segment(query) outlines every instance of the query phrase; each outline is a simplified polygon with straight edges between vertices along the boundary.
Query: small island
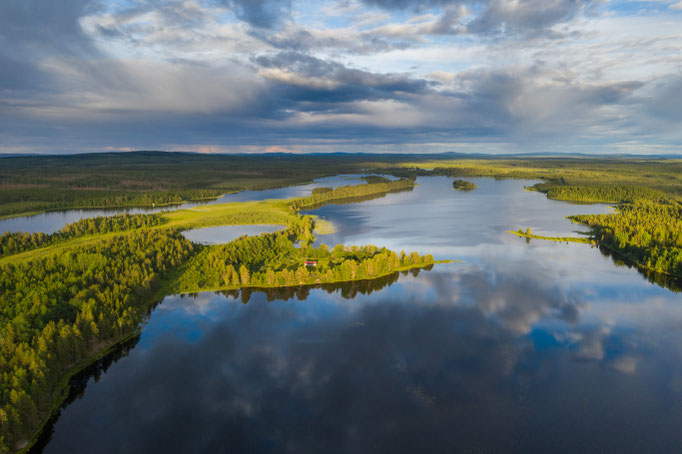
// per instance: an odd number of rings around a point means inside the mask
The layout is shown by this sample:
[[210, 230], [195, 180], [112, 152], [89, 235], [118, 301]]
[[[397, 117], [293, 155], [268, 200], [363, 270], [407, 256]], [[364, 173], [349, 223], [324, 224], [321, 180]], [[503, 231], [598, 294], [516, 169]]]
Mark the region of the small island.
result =
[[454, 189], [461, 191], [469, 191], [473, 190], [477, 188], [477, 186], [475, 183], [465, 180], [458, 179], [453, 182], [453, 185]]

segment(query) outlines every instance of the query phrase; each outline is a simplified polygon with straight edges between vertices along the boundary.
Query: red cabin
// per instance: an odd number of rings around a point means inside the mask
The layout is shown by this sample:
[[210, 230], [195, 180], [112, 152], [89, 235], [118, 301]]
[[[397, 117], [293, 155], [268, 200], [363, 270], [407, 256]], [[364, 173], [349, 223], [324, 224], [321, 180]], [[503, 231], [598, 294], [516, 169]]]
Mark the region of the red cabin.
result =
[[317, 261], [315, 260], [308, 260], [304, 261], [304, 263], [305, 266], [310, 266], [314, 267], [317, 266]]

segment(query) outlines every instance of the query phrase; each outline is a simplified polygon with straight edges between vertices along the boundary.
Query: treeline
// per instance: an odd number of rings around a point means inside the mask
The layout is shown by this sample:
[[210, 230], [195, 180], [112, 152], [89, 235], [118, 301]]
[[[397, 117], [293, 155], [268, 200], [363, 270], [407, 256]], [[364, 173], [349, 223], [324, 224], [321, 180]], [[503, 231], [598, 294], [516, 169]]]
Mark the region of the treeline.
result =
[[225, 193], [225, 190], [202, 189], [189, 189], [177, 191], [137, 191], [133, 192], [84, 189], [83, 190], [67, 189], [51, 190], [31, 188], [23, 188], [19, 190], [0, 190], [0, 216], [4, 216], [33, 211], [68, 209], [120, 207], [146, 207], [172, 205], [192, 201], [216, 198]]
[[381, 248], [371, 245], [361, 247], [338, 245], [331, 250], [325, 245], [315, 248], [308, 246], [296, 247], [293, 240], [296, 236], [290, 229], [254, 237], [243, 237], [227, 244], [207, 247], [190, 261], [176, 284], [176, 291], [184, 293], [207, 290], [230, 289], [244, 287], [282, 287], [341, 282], [376, 278], [402, 269], [433, 264], [434, 260], [431, 255], [421, 256], [416, 253], [406, 254], [402, 252], [398, 254], [385, 248]]
[[356, 174], [371, 171], [378, 166], [395, 166], [416, 156], [380, 154], [360, 155], [288, 155], [284, 154], [252, 155], [223, 155], [194, 153], [128, 152], [59, 156], [12, 157], [4, 158], [0, 167], [0, 216], [56, 209], [84, 207], [149, 206], [152, 202], [158, 205], [218, 196], [224, 193], [250, 189], [268, 189], [306, 183], [322, 177], [344, 174]]
[[51, 411], [55, 395], [60, 389], [60, 381], [66, 372], [104, 345], [134, 331], [141, 321], [159, 284], [162, 273], [178, 266], [193, 254], [195, 246], [178, 233], [169, 230], [145, 229], [104, 240], [84, 249], [61, 252], [42, 259], [0, 266], [0, 293], [3, 303], [0, 307], [0, 452], [13, 451], [21, 440], [29, 438]]
[[617, 213], [597, 215], [586, 215], [572, 216], [571, 220], [590, 226], [593, 230], [595, 239], [602, 244], [629, 258], [647, 269], [678, 276], [682, 276], [682, 207], [675, 203], [657, 203], [646, 201], [637, 202], [620, 206]]
[[110, 217], [100, 217], [85, 219], [66, 225], [60, 230], [52, 234], [19, 232], [7, 232], [0, 236], [0, 257], [14, 254], [50, 245], [77, 237], [94, 234], [102, 234], [161, 225], [164, 221], [159, 215], [136, 215], [124, 214]]
[[642, 186], [632, 186], [622, 185], [612, 186], [608, 185], [600, 186], [583, 186], [557, 185], [545, 183], [537, 185], [534, 188], [539, 191], [546, 193], [548, 198], [558, 200], [591, 203], [631, 203], [640, 200], [647, 200], [659, 202], [666, 200], [666, 195], [661, 191]]
[[402, 179], [393, 181], [344, 186], [336, 188], [330, 191], [314, 191], [310, 197], [297, 199], [291, 204], [296, 211], [306, 208], [312, 207], [329, 202], [333, 200], [362, 197], [372, 195], [381, 194], [413, 188], [416, 184], [413, 179]]

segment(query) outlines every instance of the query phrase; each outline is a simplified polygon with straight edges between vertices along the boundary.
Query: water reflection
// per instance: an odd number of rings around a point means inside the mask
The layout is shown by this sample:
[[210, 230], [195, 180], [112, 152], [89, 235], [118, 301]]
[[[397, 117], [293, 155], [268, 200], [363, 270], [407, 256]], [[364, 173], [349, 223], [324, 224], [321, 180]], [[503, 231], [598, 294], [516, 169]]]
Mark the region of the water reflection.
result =
[[511, 241], [509, 230], [532, 228], [534, 233], [549, 236], [572, 236], [586, 228], [568, 221], [565, 216], [576, 214], [594, 214], [610, 212], [610, 206], [605, 204], [577, 205], [547, 199], [544, 194], [523, 190], [536, 182], [527, 180], [496, 180], [489, 178], [473, 178], [479, 187], [471, 192], [455, 191], [452, 187], [452, 177], [419, 177], [418, 186], [412, 191], [399, 193], [375, 200], [351, 205], [330, 205], [306, 212], [318, 215], [333, 222], [338, 230], [333, 234], [319, 237], [318, 241], [328, 244], [375, 244], [393, 249], [417, 250], [423, 253], [431, 253], [435, 250], [450, 254], [444, 247], [456, 252], [455, 247], [471, 247], [481, 244], [503, 244]]
[[134, 350], [88, 386], [82, 397], [63, 410], [45, 452], [292, 452], [675, 452], [678, 446], [682, 411], [682, 315], [679, 295], [651, 283], [648, 278], [588, 245], [530, 241], [512, 236], [505, 230], [530, 227], [542, 235], [567, 235], [577, 228], [563, 216], [608, 211], [608, 205], [579, 206], [548, 200], [541, 194], [523, 191], [523, 181], [476, 180], [480, 188], [470, 193], [453, 192], [448, 178], [420, 178], [417, 189], [357, 204], [328, 206], [312, 211], [335, 222], [338, 232], [317, 238], [324, 243], [373, 244], [465, 261], [435, 266], [432, 271], [388, 276], [385, 280], [358, 282], [339, 287], [260, 290], [169, 297], [154, 310]]
[[680, 360], [682, 309], [674, 295], [660, 288], [612, 289], [612, 303], [586, 287], [561, 280], [539, 280], [526, 273], [499, 273], [472, 266], [453, 264], [416, 276], [408, 275], [378, 291], [357, 294], [351, 301], [318, 288], [288, 295], [289, 302], [252, 290], [247, 305], [235, 300], [236, 295], [200, 294], [190, 298], [168, 297], [152, 315], [135, 350], [113, 366], [84, 396], [64, 411], [46, 452], [96, 452], [105, 446], [107, 452], [309, 452], [483, 452], [670, 452], [678, 446], [678, 428], [682, 420], [682, 368]]
[[103, 374], [115, 363], [121, 359], [126, 357], [139, 341], [140, 336], [135, 334], [132, 338], [118, 345], [108, 354], [97, 360], [73, 376], [69, 381], [70, 386], [67, 397], [62, 404], [61, 409], [51, 416], [51, 417], [46, 423], [46, 430], [43, 431], [38, 440], [29, 450], [30, 454], [38, 453], [42, 452], [47, 444], [51, 441], [52, 433], [52, 429], [59, 418], [62, 410], [67, 407], [75, 401], [82, 398], [89, 382], [98, 383]]

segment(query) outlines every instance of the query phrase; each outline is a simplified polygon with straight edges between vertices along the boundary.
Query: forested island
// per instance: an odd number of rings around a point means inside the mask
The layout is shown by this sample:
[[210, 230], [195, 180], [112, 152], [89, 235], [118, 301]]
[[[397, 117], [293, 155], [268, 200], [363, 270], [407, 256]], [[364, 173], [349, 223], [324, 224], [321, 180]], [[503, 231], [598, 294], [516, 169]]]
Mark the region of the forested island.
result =
[[[380, 278], [402, 271], [433, 266], [434, 257], [394, 252], [373, 246], [342, 246], [312, 248], [316, 219], [298, 214], [300, 207], [359, 196], [380, 197], [393, 190], [414, 187], [414, 181], [398, 180], [388, 183], [383, 181], [322, 191], [309, 198], [214, 205], [153, 215], [127, 215], [86, 219], [66, 226], [54, 234], [6, 233], [0, 239], [0, 293], [3, 303], [0, 307], [2, 350], [0, 357], [0, 450], [7, 452], [28, 445], [46, 419], [65, 397], [69, 377], [112, 346], [131, 338], [153, 306], [167, 294], [211, 290], [227, 290], [256, 287], [294, 287]], [[261, 223], [285, 224], [286, 230], [256, 237], [244, 237], [225, 245], [203, 246], [191, 243], [180, 232], [187, 229], [213, 225]]]
[[453, 183], [453, 188], [459, 191], [469, 191], [473, 190], [477, 188], [477, 186], [475, 183], [465, 180], [460, 179], [456, 179]]

